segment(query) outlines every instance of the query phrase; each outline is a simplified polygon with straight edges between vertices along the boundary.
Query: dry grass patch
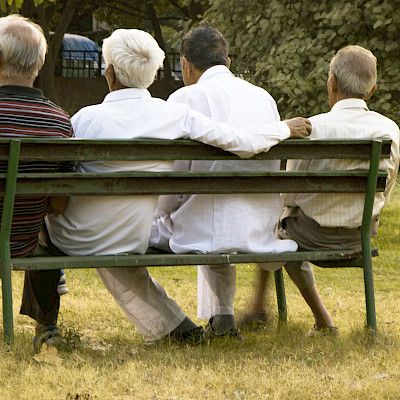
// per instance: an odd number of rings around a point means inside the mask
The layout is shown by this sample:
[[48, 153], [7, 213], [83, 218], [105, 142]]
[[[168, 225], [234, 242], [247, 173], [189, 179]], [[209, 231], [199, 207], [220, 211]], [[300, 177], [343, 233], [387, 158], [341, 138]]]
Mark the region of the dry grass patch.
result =
[[[293, 285], [286, 279], [289, 319], [286, 327], [278, 329], [275, 321], [270, 327], [256, 332], [245, 332], [245, 341], [224, 340], [199, 348], [189, 348], [170, 345], [147, 347], [115, 304], [93, 270], [66, 271], [70, 293], [62, 299], [61, 323], [65, 338], [65, 346], [59, 354], [61, 361], [57, 365], [38, 363], [33, 359], [32, 344], [33, 325], [28, 318], [17, 315], [22, 286], [22, 273], [13, 273], [16, 320], [16, 343], [12, 350], [0, 344], [0, 399], [9, 400], [95, 400], [144, 399], [154, 400], [225, 399], [292, 399], [400, 399], [400, 322], [398, 300], [400, 296], [399, 244], [400, 194], [398, 187], [393, 201], [382, 217], [379, 240], [380, 256], [374, 261], [379, 336], [374, 342], [364, 330], [365, 312], [362, 273], [356, 270], [316, 270], [316, 277], [322, 294], [340, 329], [339, 338], [308, 338], [304, 336], [313, 323], [311, 314]], [[191, 317], [195, 318], [196, 298], [196, 275], [194, 267], [153, 269], [153, 274]], [[253, 265], [238, 267], [238, 283], [237, 306], [238, 313], [246, 308], [252, 289]]]

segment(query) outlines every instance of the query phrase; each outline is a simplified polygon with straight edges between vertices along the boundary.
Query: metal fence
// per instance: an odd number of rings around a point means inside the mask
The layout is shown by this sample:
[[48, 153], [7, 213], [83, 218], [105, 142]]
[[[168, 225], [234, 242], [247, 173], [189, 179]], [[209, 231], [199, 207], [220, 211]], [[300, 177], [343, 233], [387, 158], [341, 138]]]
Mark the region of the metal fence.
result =
[[[68, 50], [67, 50], [62, 50], [59, 55], [56, 68], [56, 75], [65, 77], [84, 78], [95, 78], [104, 75], [105, 65], [101, 51]], [[180, 62], [180, 55], [176, 52], [171, 52], [166, 55], [168, 58], [171, 68], [173, 79], [182, 80], [182, 74]], [[160, 69], [157, 74], [157, 79], [161, 79], [164, 78], [164, 70]]]

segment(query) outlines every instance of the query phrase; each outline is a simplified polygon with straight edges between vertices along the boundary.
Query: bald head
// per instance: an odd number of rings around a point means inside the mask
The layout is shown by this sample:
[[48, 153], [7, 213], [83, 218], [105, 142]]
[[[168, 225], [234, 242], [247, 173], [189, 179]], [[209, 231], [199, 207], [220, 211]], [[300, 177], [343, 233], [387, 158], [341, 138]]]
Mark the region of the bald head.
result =
[[377, 79], [377, 61], [375, 56], [368, 50], [360, 46], [350, 45], [339, 50], [331, 61], [330, 66], [329, 75], [335, 77], [337, 90], [343, 97], [367, 99], [373, 91], [376, 85]]
[[28, 19], [18, 15], [11, 15], [6, 17], [0, 18], [0, 75], [3, 79], [14, 80], [22, 79], [27, 80], [34, 80], [43, 65], [47, 48], [47, 44], [42, 30], [39, 26]]

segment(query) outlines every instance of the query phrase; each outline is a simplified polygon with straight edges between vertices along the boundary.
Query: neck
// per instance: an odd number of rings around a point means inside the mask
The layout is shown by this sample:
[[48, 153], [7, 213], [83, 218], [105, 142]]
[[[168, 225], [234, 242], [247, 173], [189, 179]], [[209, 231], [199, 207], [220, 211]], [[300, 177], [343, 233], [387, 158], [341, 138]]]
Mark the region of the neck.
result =
[[0, 75], [0, 86], [18, 86], [33, 87], [34, 79], [30, 78], [7, 78]]
[[[331, 101], [332, 104], [329, 105], [332, 107], [338, 102], [345, 99], [355, 98], [357, 97], [351, 96], [343, 95], [340, 93], [336, 93], [336, 94], [332, 100]], [[359, 99], [364, 100], [366, 99], [359, 98]]]
[[204, 69], [206, 70], [202, 70], [195, 68], [193, 68], [192, 71], [191, 81], [190, 84], [196, 84], [198, 82], [200, 78], [209, 68]]

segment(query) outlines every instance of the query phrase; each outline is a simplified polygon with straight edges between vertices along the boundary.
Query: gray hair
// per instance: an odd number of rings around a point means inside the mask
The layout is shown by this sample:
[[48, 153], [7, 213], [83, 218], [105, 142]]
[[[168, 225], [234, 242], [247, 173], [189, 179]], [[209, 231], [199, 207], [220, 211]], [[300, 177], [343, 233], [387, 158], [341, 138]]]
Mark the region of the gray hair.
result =
[[21, 77], [30, 79], [34, 79], [38, 74], [44, 63], [47, 49], [47, 43], [41, 27], [28, 19], [16, 14], [0, 18], [0, 55], [1, 63], [0, 72], [4, 77], [9, 78]]
[[336, 77], [338, 91], [345, 96], [359, 98], [366, 98], [370, 93], [372, 89], [376, 84], [377, 78], [377, 59], [372, 53], [372, 52], [360, 46], [354, 45], [349, 45], [339, 50], [331, 61], [329, 74]]
[[148, 88], [153, 82], [156, 76], [157, 71], [162, 65], [165, 56], [164, 52], [158, 45], [155, 39], [148, 33], [144, 31], [135, 29], [119, 29], [113, 32], [111, 36], [103, 41], [103, 53], [106, 65], [113, 65], [116, 76], [120, 83], [127, 87], [142, 88], [140, 89]]

